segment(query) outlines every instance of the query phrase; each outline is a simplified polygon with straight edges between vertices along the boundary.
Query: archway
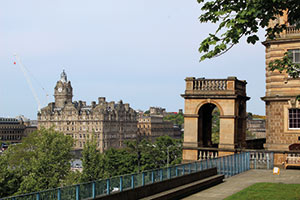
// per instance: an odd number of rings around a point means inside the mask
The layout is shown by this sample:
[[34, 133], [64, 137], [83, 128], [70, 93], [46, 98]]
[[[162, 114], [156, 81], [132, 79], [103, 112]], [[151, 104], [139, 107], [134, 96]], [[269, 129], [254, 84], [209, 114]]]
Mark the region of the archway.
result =
[[219, 142], [219, 120], [220, 112], [218, 108], [215, 104], [209, 103], [205, 103], [207, 104], [202, 105], [198, 112], [198, 142], [199, 146], [206, 147], [216, 147], [217, 149]]
[[[201, 151], [213, 151], [217, 150], [220, 154], [225, 155], [234, 153], [236, 148], [243, 148], [245, 145], [246, 119], [246, 101], [250, 99], [246, 95], [246, 81], [239, 80], [235, 77], [229, 77], [226, 79], [210, 79], [189, 77], [185, 79], [186, 81], [186, 88], [185, 93], [181, 95], [185, 100], [184, 129], [183, 160], [186, 161], [198, 160]], [[218, 108], [220, 112], [216, 112]], [[219, 116], [214, 116], [216, 114]]]

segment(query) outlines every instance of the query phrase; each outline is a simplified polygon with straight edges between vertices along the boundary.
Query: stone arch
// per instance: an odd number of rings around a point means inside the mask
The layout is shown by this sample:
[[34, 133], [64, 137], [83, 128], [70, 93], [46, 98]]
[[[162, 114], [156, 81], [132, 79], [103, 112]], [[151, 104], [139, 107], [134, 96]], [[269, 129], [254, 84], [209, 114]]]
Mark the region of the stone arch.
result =
[[226, 79], [209, 79], [201, 78], [197, 79], [193, 77], [189, 78], [186, 78], [186, 87], [185, 94], [182, 94], [185, 100], [184, 125], [183, 161], [188, 161], [197, 160], [199, 156], [199, 151], [208, 147], [213, 147], [211, 140], [211, 130], [212, 124], [211, 120], [212, 116], [212, 110], [217, 107], [220, 113], [219, 120], [220, 125], [219, 130], [219, 141], [218, 148], [223, 150], [218, 152], [224, 155], [229, 154], [225, 152], [234, 152], [236, 148], [241, 148], [245, 146], [246, 120], [246, 101], [250, 99], [250, 98], [246, 96], [246, 81], [241, 81], [234, 77], [229, 77]]
[[200, 106], [197, 113], [198, 115], [198, 142], [199, 146], [208, 147], [217, 147], [217, 146], [213, 144], [212, 136], [213, 132], [213, 111], [216, 109], [220, 110], [218, 106], [210, 101], [201, 104], [201, 108]]
[[199, 103], [195, 109], [194, 113], [197, 114], [200, 108], [205, 104], [209, 103], [213, 104], [217, 107], [220, 112], [220, 116], [223, 116], [224, 115], [224, 111], [223, 111], [222, 107], [217, 101], [209, 99], [207, 99], [203, 100], [203, 101]]

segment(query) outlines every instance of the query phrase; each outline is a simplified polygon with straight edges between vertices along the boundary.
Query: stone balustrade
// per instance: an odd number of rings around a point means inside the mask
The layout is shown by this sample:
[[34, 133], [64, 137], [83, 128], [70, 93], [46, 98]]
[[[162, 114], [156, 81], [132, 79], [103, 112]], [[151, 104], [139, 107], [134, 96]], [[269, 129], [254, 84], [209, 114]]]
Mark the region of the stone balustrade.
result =
[[250, 152], [250, 167], [253, 169], [272, 169], [274, 160], [274, 156], [273, 152], [268, 152], [256, 151], [254, 152]]
[[286, 34], [300, 34], [300, 29], [298, 28], [295, 27], [297, 26], [288, 26], [286, 30]]
[[198, 160], [202, 160], [211, 159], [218, 158], [218, 151], [202, 150], [199, 151], [199, 156]]
[[239, 80], [235, 77], [229, 77], [226, 79], [208, 79], [202, 78], [188, 77], [184, 80], [186, 81], [186, 86], [185, 95], [190, 95], [188, 94], [197, 95], [205, 95], [209, 94], [220, 95], [228, 95], [232, 94], [233, 95], [237, 94], [241, 95], [245, 95], [246, 87], [246, 81]]
[[226, 90], [227, 88], [227, 80], [209, 79], [195, 79], [197, 80], [193, 80], [193, 90]]

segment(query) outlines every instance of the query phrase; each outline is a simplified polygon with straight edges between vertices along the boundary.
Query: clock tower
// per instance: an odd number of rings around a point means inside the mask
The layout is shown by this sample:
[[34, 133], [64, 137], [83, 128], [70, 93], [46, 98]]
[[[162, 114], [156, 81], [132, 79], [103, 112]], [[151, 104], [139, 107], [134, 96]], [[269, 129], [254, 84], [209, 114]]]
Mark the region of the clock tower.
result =
[[73, 97], [72, 93], [72, 89], [71, 82], [69, 81], [67, 81], [67, 76], [64, 70], [63, 71], [61, 74], [61, 76], [59, 82], [58, 80], [54, 89], [55, 105], [55, 107], [60, 108], [62, 108], [66, 105], [64, 104], [72, 103], [72, 97]]

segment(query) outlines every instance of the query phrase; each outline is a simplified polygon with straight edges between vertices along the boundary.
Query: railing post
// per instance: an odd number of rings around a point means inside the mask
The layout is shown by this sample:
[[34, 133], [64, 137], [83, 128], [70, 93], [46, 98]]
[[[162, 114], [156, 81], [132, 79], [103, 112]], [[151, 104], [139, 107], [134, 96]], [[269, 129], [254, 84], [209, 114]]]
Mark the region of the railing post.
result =
[[106, 185], [107, 195], [111, 194], [110, 193], [110, 179], [107, 179], [106, 181]]
[[230, 168], [229, 163], [229, 156], [226, 156], [226, 174], [228, 178], [230, 175], [230, 171], [229, 173]]
[[185, 165], [181, 165], [183, 166], [183, 174], [182, 175], [186, 174], [185, 173]]
[[191, 163], [189, 163], [189, 175], [191, 172]]
[[239, 173], [243, 172], [242, 171], [242, 167], [241, 163], [242, 165], [241, 158], [241, 153], [237, 154], [240, 156], [238, 156], [239, 164]]
[[92, 184], [92, 198], [95, 198], [96, 196], [96, 191], [95, 190], [96, 186], [94, 185], [96, 185], [94, 181]]
[[242, 172], [246, 171], [244, 169], [244, 153], [241, 153], [242, 161]]
[[272, 167], [271, 168], [275, 167], [274, 166], [274, 152], [271, 152], [271, 165]]
[[247, 152], [248, 158], [247, 156], [248, 162], [248, 170], [250, 170], [250, 152]]
[[195, 170], [197, 173], [198, 170], [198, 166], [196, 161], [195, 163]]
[[178, 167], [176, 165], [175, 170], [175, 174], [177, 178], [178, 175]]
[[225, 157], [223, 155], [222, 160], [222, 169], [223, 175], [227, 175], [225, 173]]
[[204, 170], [203, 169], [203, 161], [201, 159], [200, 164], [200, 171]]
[[142, 186], [146, 185], [145, 184], [145, 174], [146, 173], [142, 172]]
[[135, 184], [134, 183], [134, 174], [132, 174], [131, 177], [131, 188], [134, 188]]
[[151, 174], [151, 180], [153, 184], [154, 182], [154, 171], [152, 171]]
[[62, 189], [58, 188], [57, 199], [57, 200], [61, 200], [61, 190]]
[[160, 169], [160, 181], [164, 180], [163, 179], [163, 171], [164, 170]]
[[80, 185], [76, 185], [76, 200], [80, 200]]
[[265, 153], [267, 161], [267, 169], [270, 169], [270, 163], [269, 160], [270, 162], [269, 157], [269, 153]]
[[40, 193], [36, 193], [36, 200], [40, 200]]
[[120, 176], [120, 191], [123, 191], [123, 176]]
[[169, 167], [167, 171], [168, 171], [168, 176], [167, 176], [169, 180], [171, 177], [171, 168]]
[[234, 165], [233, 160], [233, 155], [231, 155], [230, 158], [230, 176], [233, 176], [233, 163]]
[[218, 174], [221, 174], [221, 159], [219, 156], [217, 159], [217, 170]]
[[208, 159], [205, 160], [206, 165], [206, 169], [208, 169]]
[[257, 162], [256, 164], [257, 160], [257, 153], [255, 153], [253, 157], [254, 157], [254, 169], [258, 168], [257, 167]]

